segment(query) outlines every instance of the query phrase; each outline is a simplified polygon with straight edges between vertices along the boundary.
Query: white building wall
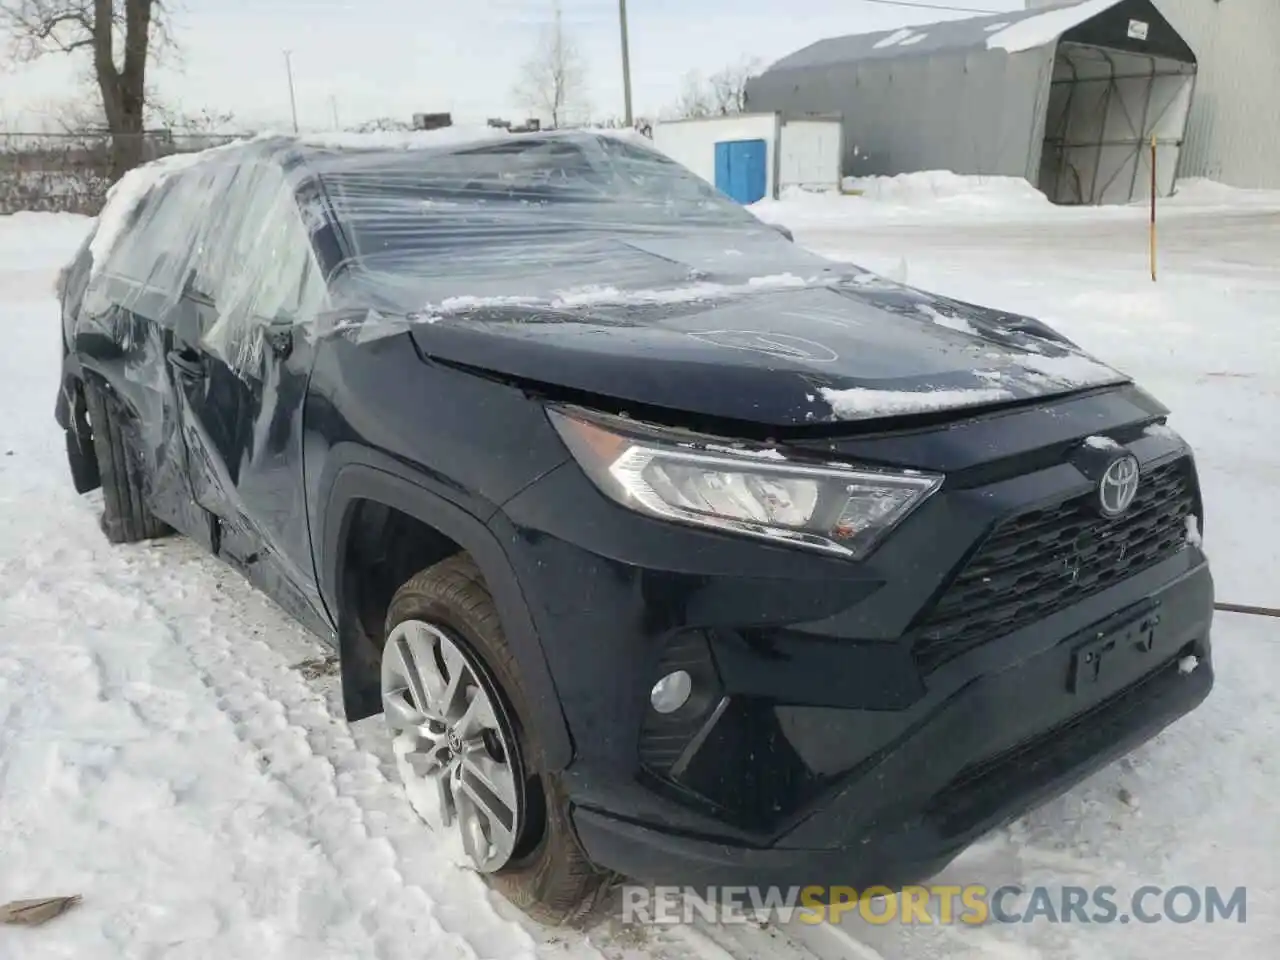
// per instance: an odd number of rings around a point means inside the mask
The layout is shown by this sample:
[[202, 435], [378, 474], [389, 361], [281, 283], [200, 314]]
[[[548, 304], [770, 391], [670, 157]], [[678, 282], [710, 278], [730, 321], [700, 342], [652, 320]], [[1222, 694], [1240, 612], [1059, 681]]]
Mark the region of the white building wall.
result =
[[677, 162], [682, 164], [711, 184], [715, 185], [715, 143], [731, 141], [763, 139], [766, 144], [766, 197], [777, 196], [776, 182], [779, 117], [772, 113], [764, 113], [660, 122], [654, 128], [654, 145]]
[[792, 186], [815, 190], [835, 190], [839, 188], [842, 175], [843, 143], [843, 124], [838, 120], [791, 120], [782, 123], [779, 136], [778, 186], [780, 190]]
[[1198, 58], [1198, 73], [1184, 147], [1181, 153], [1179, 176], [1204, 176], [1240, 187], [1280, 188], [1280, 0], [1154, 0], [1156, 6], [1188, 43]]

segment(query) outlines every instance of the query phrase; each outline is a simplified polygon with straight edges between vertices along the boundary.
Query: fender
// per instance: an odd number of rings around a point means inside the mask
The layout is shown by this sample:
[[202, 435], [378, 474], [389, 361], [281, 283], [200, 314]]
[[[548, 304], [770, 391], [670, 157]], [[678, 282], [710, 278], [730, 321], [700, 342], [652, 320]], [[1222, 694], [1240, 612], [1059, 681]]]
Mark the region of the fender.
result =
[[[372, 500], [401, 511], [443, 533], [469, 553], [481, 571], [498, 610], [504, 633], [525, 685], [528, 701], [525, 706], [531, 715], [524, 719], [538, 732], [543, 770], [556, 771], [566, 768], [573, 758], [573, 747], [554, 684], [522, 590], [501, 544], [483, 521], [427, 489], [411, 470], [389, 457], [363, 447], [354, 451], [349, 448], [341, 454], [347, 462], [334, 469], [327, 493], [320, 492], [324, 506], [319, 562], [322, 592], [331, 611], [342, 611], [340, 559], [344, 557], [355, 500]], [[360, 689], [359, 666], [347, 653], [355, 647], [354, 626], [342, 615], [337, 616], [345, 704], [349, 713], [365, 714], [382, 710], [378, 693]]]

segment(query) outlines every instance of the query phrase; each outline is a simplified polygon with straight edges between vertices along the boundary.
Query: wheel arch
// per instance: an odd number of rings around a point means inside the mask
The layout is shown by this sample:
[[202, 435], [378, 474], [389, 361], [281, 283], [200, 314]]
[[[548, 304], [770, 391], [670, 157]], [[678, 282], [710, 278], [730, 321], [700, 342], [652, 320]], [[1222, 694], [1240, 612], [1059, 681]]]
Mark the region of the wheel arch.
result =
[[546, 659], [520, 584], [501, 544], [483, 520], [427, 488], [422, 479], [398, 462], [362, 448], [357, 455], [347, 450], [322, 499], [321, 540], [318, 562], [322, 591], [336, 622], [344, 704], [348, 719], [353, 721], [382, 712], [378, 676], [362, 653], [363, 629], [347, 598], [344, 572], [353, 522], [363, 504], [371, 503], [395, 510], [431, 528], [469, 554], [481, 572], [498, 611], [506, 639], [525, 684], [527, 722], [536, 729], [540, 769], [553, 772], [567, 767], [573, 756], [572, 743]]

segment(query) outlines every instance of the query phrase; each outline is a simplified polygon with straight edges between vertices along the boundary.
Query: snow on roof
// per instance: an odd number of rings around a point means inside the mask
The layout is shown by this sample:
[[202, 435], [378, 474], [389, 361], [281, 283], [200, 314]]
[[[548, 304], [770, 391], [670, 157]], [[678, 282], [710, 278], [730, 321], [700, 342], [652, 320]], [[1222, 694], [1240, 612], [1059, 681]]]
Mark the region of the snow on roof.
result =
[[1020, 20], [989, 36], [987, 44], [988, 49], [1002, 49], [1011, 53], [1033, 49], [1055, 40], [1065, 32], [1118, 4], [1122, 0], [1086, 0], [1072, 5], [1035, 9], [1035, 15]]
[[765, 71], [765, 75], [778, 71], [818, 67], [866, 60], [926, 55], [936, 51], [970, 49], [1001, 49], [1011, 53], [1024, 51], [1053, 42], [1065, 32], [1123, 1], [1119, 0], [1084, 0], [1084, 2], [922, 24], [915, 27], [835, 37], [818, 41], [777, 61]]
[[336, 132], [306, 133], [291, 137], [301, 145], [329, 149], [367, 149], [398, 150], [429, 149], [505, 139], [514, 136], [504, 128], [474, 125], [454, 126], [422, 131], [383, 131], [363, 133]]
[[635, 129], [594, 127], [569, 128], [513, 133], [503, 128], [474, 125], [444, 127], [427, 131], [392, 131], [363, 133], [329, 132], [294, 134], [262, 134], [258, 139], [286, 138], [306, 147], [340, 150], [407, 150], [462, 146], [512, 139], [529, 138], [592, 136], [612, 138], [653, 147], [652, 141]]
[[97, 219], [96, 229], [88, 244], [92, 258], [91, 273], [97, 273], [128, 222], [130, 212], [152, 188], [173, 174], [203, 161], [208, 155], [236, 146], [241, 141], [234, 141], [230, 144], [213, 147], [203, 151], [168, 155], [143, 164], [128, 171], [108, 191], [103, 208]]
[[880, 49], [898, 44], [911, 36], [913, 31], [909, 28], [904, 28], [893, 32], [883, 37], [874, 44], [875, 49]]

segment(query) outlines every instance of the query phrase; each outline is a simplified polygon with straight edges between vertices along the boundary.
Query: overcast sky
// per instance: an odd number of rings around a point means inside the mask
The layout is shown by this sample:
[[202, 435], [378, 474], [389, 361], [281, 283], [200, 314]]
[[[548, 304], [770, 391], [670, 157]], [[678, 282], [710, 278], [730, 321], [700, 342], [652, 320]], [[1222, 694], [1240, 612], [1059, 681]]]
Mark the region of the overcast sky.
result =
[[[335, 105], [342, 126], [378, 116], [408, 117], [415, 112], [452, 111], [459, 122], [522, 114], [511, 94], [522, 61], [528, 58], [553, 8], [552, 0], [178, 0], [172, 6], [181, 59], [157, 68], [154, 86], [164, 99], [190, 113], [203, 109], [233, 112], [243, 127], [284, 127], [290, 118], [283, 50], [291, 49], [301, 125], [314, 128], [331, 127]], [[684, 73], [697, 69], [707, 74], [749, 55], [771, 61], [822, 37], [887, 29], [966, 15], [856, 0], [630, 0], [629, 9], [635, 112], [652, 115], [676, 100]], [[87, 63], [54, 54], [31, 66], [7, 65], [7, 51], [0, 63], [0, 121], [11, 129], [44, 125], [43, 118], [74, 97], [92, 90], [84, 81]], [[562, 0], [563, 22], [587, 60], [593, 117], [623, 114], [617, 0]], [[1023, 0], [929, 0], [993, 12], [1023, 8]]]

